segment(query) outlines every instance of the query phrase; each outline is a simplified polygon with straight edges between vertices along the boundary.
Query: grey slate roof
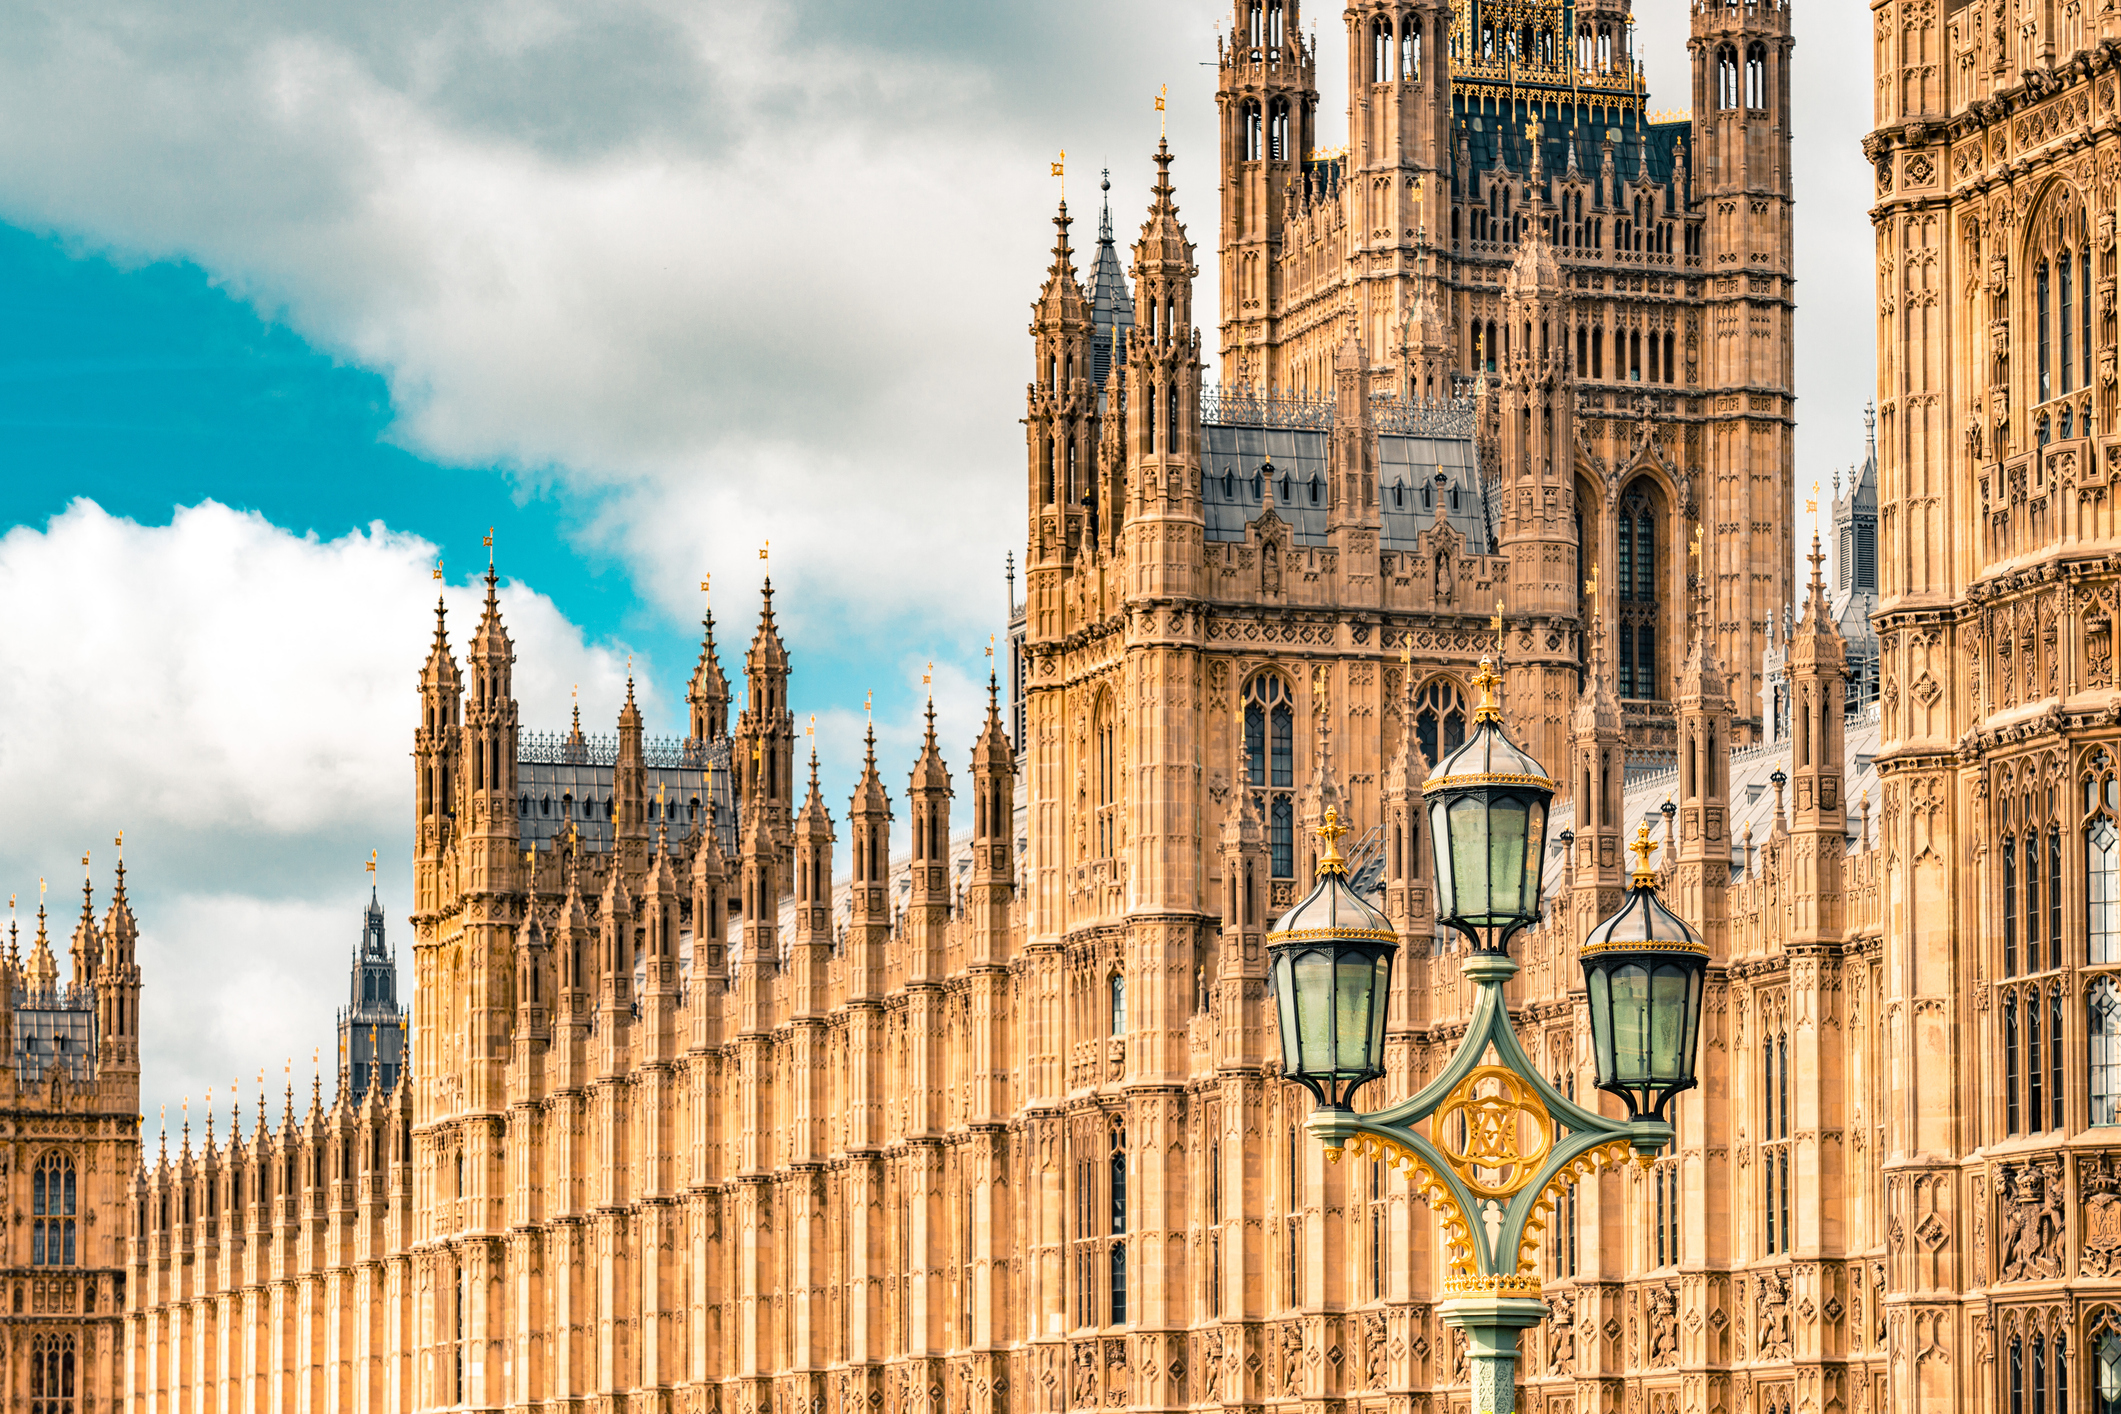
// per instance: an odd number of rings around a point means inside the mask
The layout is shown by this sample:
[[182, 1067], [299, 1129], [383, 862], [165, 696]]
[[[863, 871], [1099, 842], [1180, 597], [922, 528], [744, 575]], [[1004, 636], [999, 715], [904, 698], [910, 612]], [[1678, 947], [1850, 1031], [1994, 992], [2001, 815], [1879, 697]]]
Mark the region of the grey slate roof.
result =
[[[1326, 464], [1330, 433], [1323, 429], [1203, 424], [1203, 497], [1209, 543], [1244, 541], [1246, 525], [1260, 515], [1264, 498], [1260, 467], [1270, 462], [1275, 471], [1274, 506], [1279, 517], [1295, 526], [1295, 545], [1324, 546], [1327, 526]], [[1383, 520], [1382, 550], [1414, 551], [1417, 537], [1433, 524], [1438, 471], [1447, 478], [1442, 490], [1447, 520], [1467, 537], [1473, 553], [1488, 553], [1490, 538], [1474, 444], [1467, 439], [1385, 433], [1376, 437]]]

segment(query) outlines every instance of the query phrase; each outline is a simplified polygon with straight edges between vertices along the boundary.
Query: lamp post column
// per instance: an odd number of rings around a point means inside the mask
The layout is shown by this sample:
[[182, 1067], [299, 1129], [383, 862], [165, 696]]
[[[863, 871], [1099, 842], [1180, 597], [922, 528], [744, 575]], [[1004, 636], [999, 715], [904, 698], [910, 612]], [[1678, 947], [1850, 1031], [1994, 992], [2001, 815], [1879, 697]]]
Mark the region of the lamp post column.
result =
[[1547, 1313], [1544, 1301], [1527, 1297], [1462, 1297], [1440, 1303], [1437, 1311], [1445, 1324], [1464, 1331], [1467, 1337], [1472, 1414], [1516, 1414], [1516, 1369], [1519, 1358], [1519, 1332], [1542, 1321]]

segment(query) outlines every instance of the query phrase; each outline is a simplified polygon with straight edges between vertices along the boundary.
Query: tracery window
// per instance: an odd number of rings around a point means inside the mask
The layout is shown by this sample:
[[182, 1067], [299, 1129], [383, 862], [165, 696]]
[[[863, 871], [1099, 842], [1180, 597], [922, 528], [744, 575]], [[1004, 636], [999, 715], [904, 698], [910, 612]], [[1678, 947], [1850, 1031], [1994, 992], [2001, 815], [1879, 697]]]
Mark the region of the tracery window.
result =
[[1656, 699], [1660, 690], [1657, 655], [1657, 575], [1660, 558], [1659, 507], [1649, 481], [1638, 478], [1620, 498], [1616, 528], [1617, 550], [1617, 692], [1622, 699]]
[[1767, 51], [1763, 44], [1756, 42], [1749, 47], [1745, 71], [1746, 95], [1746, 108], [1754, 110], [1763, 110], [1767, 108]]
[[1735, 46], [1723, 45], [1716, 52], [1716, 88], [1718, 109], [1737, 109], [1740, 99], [1738, 59]]
[[72, 1334], [37, 1335], [30, 1343], [29, 1393], [30, 1397], [29, 1414], [76, 1414], [76, 1353], [75, 1338]]
[[1244, 698], [1244, 745], [1246, 782], [1267, 825], [1271, 878], [1294, 879], [1294, 813], [1293, 704], [1287, 682], [1277, 674], [1265, 673], [1254, 678], [1246, 687]]
[[1109, 694], [1100, 694], [1093, 712], [1094, 765], [1096, 794], [1094, 798], [1096, 858], [1109, 859], [1116, 853], [1118, 846], [1118, 818], [1119, 774], [1116, 720]]
[[1765, 1236], [1764, 1255], [1770, 1256], [1790, 1251], [1792, 1212], [1790, 1185], [1790, 1110], [1791, 1096], [1788, 1032], [1779, 1027], [1763, 1037], [1761, 1044], [1763, 1123], [1762, 1158]]
[[2117, 833], [2116, 817], [2121, 814], [2121, 781], [2117, 781], [2111, 757], [2102, 749], [2093, 754], [2090, 772], [2083, 782], [2083, 804], [2087, 819], [2085, 825], [2087, 963], [2095, 966], [2121, 962], [2121, 876], [2121, 833]]
[[2113, 977], [2100, 977], [2092, 982], [2087, 994], [2089, 1124], [2094, 1127], [2121, 1125], [2121, 986]]
[[71, 1266], [76, 1264], [76, 1171], [72, 1157], [56, 1150], [45, 1153], [32, 1175], [32, 1266]]
[[1128, 1157], [1125, 1127], [1115, 1123], [1111, 1129], [1109, 1160], [1110, 1231], [1111, 1237], [1108, 1254], [1108, 1271], [1110, 1291], [1109, 1324], [1126, 1325], [1128, 1318], [1127, 1247], [1125, 1236], [1128, 1231], [1127, 1203]]
[[2094, 1370], [2094, 1414], [2121, 1414], [2121, 1333], [2110, 1330], [2099, 1337]]
[[1441, 677], [1430, 680], [1417, 694], [1415, 702], [1416, 738], [1427, 762], [1432, 769], [1444, 758], [1463, 746], [1466, 732], [1466, 713], [1463, 694], [1455, 682]]

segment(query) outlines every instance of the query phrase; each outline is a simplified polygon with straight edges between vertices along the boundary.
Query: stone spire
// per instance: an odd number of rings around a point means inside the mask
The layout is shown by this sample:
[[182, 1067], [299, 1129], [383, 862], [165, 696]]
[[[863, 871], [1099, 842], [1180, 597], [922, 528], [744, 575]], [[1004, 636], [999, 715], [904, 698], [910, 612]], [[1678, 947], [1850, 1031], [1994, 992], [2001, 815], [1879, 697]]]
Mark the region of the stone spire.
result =
[[644, 738], [642, 717], [636, 701], [634, 679], [629, 668], [625, 698], [617, 723], [618, 747], [613, 779], [612, 799], [614, 847], [620, 866], [631, 880], [641, 880], [649, 864], [646, 771], [643, 750]]
[[788, 826], [793, 812], [793, 716], [788, 705], [790, 658], [778, 632], [773, 609], [773, 593], [770, 576], [763, 582], [759, 625], [746, 656], [747, 697], [734, 733], [733, 767], [740, 812], [763, 814], [768, 839], [776, 855], [776, 877], [785, 878], [792, 866], [792, 835]]
[[[1569, 753], [1570, 769], [1563, 783], [1574, 800], [1574, 862], [1571, 893], [1572, 937], [1579, 939], [1618, 908], [1625, 884], [1626, 869], [1622, 854], [1625, 771], [1625, 744], [1619, 704], [1606, 658], [1603, 622], [1593, 625], [1591, 667], [1572, 719]], [[1586, 592], [1595, 596], [1595, 583]]]
[[1708, 581], [1701, 556], [1701, 531], [1697, 528], [1693, 544], [1695, 594], [1690, 596], [1689, 645], [1679, 684], [1677, 736], [1679, 759], [1678, 841], [1674, 891], [1676, 911], [1698, 930], [1718, 965], [1729, 955], [1726, 898], [1731, 871], [1728, 792], [1733, 708], [1716, 651]]
[[850, 866], [849, 918], [846, 937], [846, 990], [850, 1001], [881, 996], [886, 987], [885, 960], [892, 920], [889, 892], [889, 854], [892, 814], [889, 800], [878, 770], [873, 725], [865, 733], [865, 764], [849, 804]]
[[827, 972], [833, 946], [833, 888], [832, 871], [836, 834], [819, 786], [817, 754], [814, 745], [810, 754], [807, 796], [795, 822], [794, 931], [790, 949], [790, 992], [788, 1014], [792, 1017], [822, 1018], [830, 1007]]
[[720, 664], [715, 640], [713, 615], [710, 607], [703, 613], [703, 638], [701, 654], [690, 683], [687, 696], [690, 712], [689, 739], [702, 744], [726, 736], [731, 690]]
[[991, 666], [987, 715], [973, 750], [972, 785], [974, 800], [972, 873], [962, 923], [968, 943], [968, 962], [975, 966], [1006, 961], [1011, 951], [1010, 917], [1014, 896], [1014, 752], [999, 709], [998, 677]]
[[950, 853], [951, 780], [940, 751], [935, 726], [935, 712], [932, 694], [926, 708], [926, 727], [922, 749], [910, 777], [908, 794], [911, 837], [910, 885], [904, 930], [906, 981], [940, 981], [944, 974], [944, 953], [952, 896]]
[[34, 996], [48, 996], [55, 990], [57, 983], [57, 967], [48, 936], [46, 907], [40, 899], [36, 934], [26, 976], [27, 990]]
[[1809, 561], [1812, 566], [1802, 619], [1789, 645], [1792, 804], [1788, 861], [1792, 908], [1789, 937], [1793, 943], [1837, 941], [1842, 935], [1843, 857], [1847, 848], [1848, 818], [1843, 792], [1845, 644], [1833, 618], [1821, 569], [1824, 557], [1815, 528]]

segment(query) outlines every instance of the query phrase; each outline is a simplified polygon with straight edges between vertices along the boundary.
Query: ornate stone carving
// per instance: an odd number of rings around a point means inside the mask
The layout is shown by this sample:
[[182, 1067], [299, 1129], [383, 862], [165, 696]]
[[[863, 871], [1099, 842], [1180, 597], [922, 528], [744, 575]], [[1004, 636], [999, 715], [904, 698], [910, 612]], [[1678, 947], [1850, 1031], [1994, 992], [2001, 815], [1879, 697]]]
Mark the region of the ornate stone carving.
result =
[[2078, 1171], [2083, 1203], [2079, 1266], [2081, 1275], [2106, 1277], [2121, 1273], [2121, 1169], [2114, 1154], [2105, 1153], [2081, 1158]]
[[2064, 1221], [2059, 1162], [2024, 1163], [2003, 1169], [1997, 1191], [1998, 1275], [2002, 1282], [2032, 1280], [2061, 1276]]

